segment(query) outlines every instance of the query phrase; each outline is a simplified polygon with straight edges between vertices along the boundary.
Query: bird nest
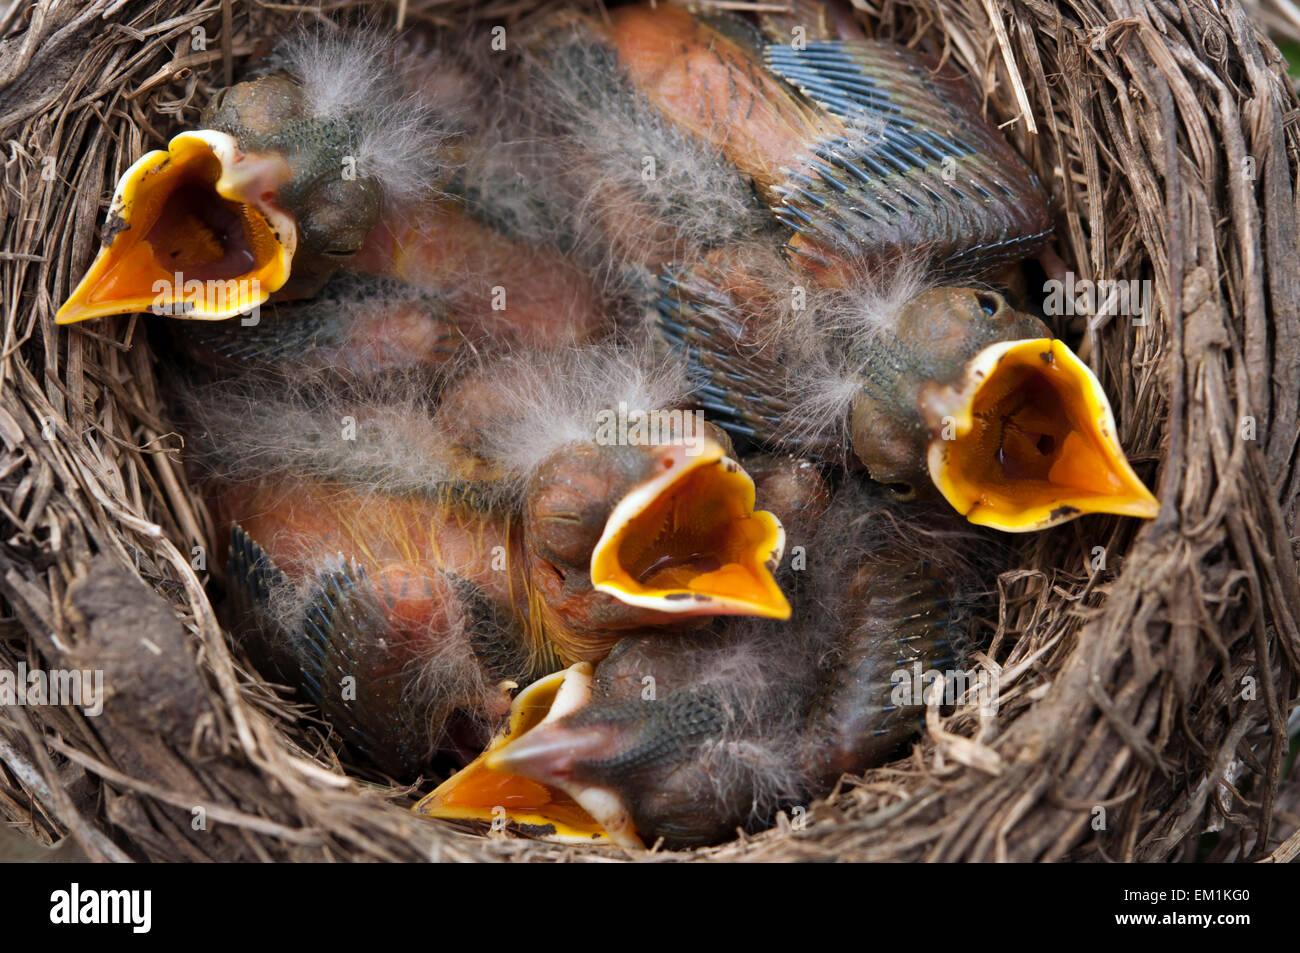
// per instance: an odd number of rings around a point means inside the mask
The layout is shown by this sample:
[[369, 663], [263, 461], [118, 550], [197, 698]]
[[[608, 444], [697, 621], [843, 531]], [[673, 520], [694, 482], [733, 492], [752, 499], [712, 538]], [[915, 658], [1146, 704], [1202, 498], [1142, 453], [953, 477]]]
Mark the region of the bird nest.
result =
[[[854, 0], [867, 31], [941, 55], [974, 79], [985, 109], [1047, 186], [1056, 223], [1055, 251], [1078, 280], [1136, 282], [1150, 293], [1141, 318], [1083, 304], [1054, 327], [1099, 374], [1115, 410], [1123, 446], [1163, 505], [1154, 522], [1094, 516], [1045, 533], [1013, 538], [1015, 568], [999, 577], [997, 611], [982, 630], [976, 662], [998, 673], [996, 705], [929, 708], [925, 728], [905, 757], [842, 782], [829, 798], [778, 818], [772, 829], [700, 851], [649, 855], [671, 860], [919, 860], [1193, 859], [1219, 829], [1214, 859], [1293, 856], [1300, 848], [1279, 791], [1300, 667], [1300, 592], [1295, 557], [1300, 419], [1300, 287], [1297, 102], [1280, 56], [1236, 1], [1128, 4], [1111, 0]], [[0, 707], [0, 808], [10, 823], [45, 844], [69, 835], [91, 859], [217, 860], [531, 860], [627, 857], [616, 848], [581, 848], [458, 830], [408, 813], [418, 791], [350, 773], [339, 764], [328, 728], [260, 679], [222, 629], [205, 589], [211, 525], [183, 469], [184, 448], [159, 397], [156, 356], [139, 315], [56, 328], [53, 313], [93, 257], [111, 186], [134, 159], [196, 120], [200, 106], [297, 19], [366, 18], [377, 29], [503, 24], [518, 37], [541, 8], [526, 0], [316, 4], [163, 0], [94, 0], [84, 4], [14, 4], [0, 24], [0, 127], [5, 167], [0, 278], [5, 330], [0, 366], [0, 590], [5, 604], [0, 659], [9, 671], [103, 670], [109, 691], [101, 715], [51, 703]]]

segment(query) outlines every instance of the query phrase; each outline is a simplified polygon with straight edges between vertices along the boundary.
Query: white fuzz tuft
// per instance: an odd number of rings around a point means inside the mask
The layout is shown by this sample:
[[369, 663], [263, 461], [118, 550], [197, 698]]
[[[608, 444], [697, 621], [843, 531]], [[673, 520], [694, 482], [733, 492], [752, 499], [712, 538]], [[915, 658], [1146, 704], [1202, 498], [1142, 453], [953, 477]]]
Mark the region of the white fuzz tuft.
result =
[[789, 356], [788, 396], [792, 411], [778, 428], [778, 443], [794, 446], [810, 443], [843, 443], [850, 406], [860, 387], [863, 356], [870, 344], [894, 335], [895, 320], [906, 303], [930, 286], [922, 264], [908, 262], [862, 276], [846, 287], [835, 289], [809, 288], [802, 310], [785, 309], [778, 317], [772, 333]]
[[296, 79], [303, 89], [306, 101], [317, 118], [333, 118], [364, 109], [399, 95], [394, 68], [395, 43], [391, 35], [368, 29], [329, 32], [320, 27], [312, 30], [304, 29], [277, 49], [275, 56], [279, 64]]
[[738, 619], [726, 623], [717, 639], [688, 646], [689, 665], [675, 659], [673, 668], [690, 673], [688, 684], [693, 690], [705, 693], [722, 704], [726, 713], [724, 730], [704, 742], [697, 754], [716, 804], [736, 804], [739, 795], [749, 802], [745, 822], [766, 823], [780, 802], [803, 799], [807, 793], [801, 753], [806, 744], [802, 701], [815, 693], [815, 660], [811, 651], [820, 633], [768, 621]]
[[[458, 131], [463, 109], [445, 87], [428, 82], [417, 82], [411, 45], [375, 30], [362, 29], [328, 33], [321, 28], [301, 31], [277, 50], [273, 61], [301, 85], [306, 103], [317, 120], [348, 122], [352, 127], [350, 148], [359, 175], [376, 179], [391, 200], [410, 200], [437, 188], [449, 174], [446, 143]], [[459, 76], [450, 63], [447, 71]]]
[[506, 472], [523, 479], [555, 451], [568, 443], [593, 439], [600, 422], [600, 411], [615, 410], [624, 403], [629, 411], [652, 411], [682, 406], [689, 391], [681, 365], [652, 355], [647, 349], [603, 345], [554, 350], [536, 354], [514, 353], [483, 372], [497, 401], [492, 414], [482, 432], [484, 452]]
[[180, 403], [189, 422], [191, 461], [205, 477], [241, 481], [293, 474], [342, 486], [401, 494], [431, 489], [446, 481], [451, 468], [443, 435], [429, 416], [427, 396], [414, 381], [404, 394], [392, 385], [381, 394], [333, 393], [314, 384], [272, 383], [247, 377], [198, 385], [178, 384]]
[[668, 122], [624, 77], [612, 47], [580, 30], [569, 36], [556, 36], [532, 65], [534, 109], [549, 120], [552, 134], [540, 137], [539, 148], [552, 153], [552, 163], [567, 180], [573, 234], [580, 236], [580, 256], [611, 283], [610, 294], [619, 294], [628, 270], [694, 260], [711, 248], [752, 236], [773, 222], [747, 180], [717, 151]]
[[361, 128], [356, 141], [356, 165], [358, 174], [372, 177], [379, 182], [389, 200], [412, 200], [432, 192], [448, 172], [442, 152], [447, 133], [438, 125], [436, 116], [416, 100], [409, 98], [376, 109]]
[[336, 485], [391, 494], [430, 492], [449, 482], [460, 482], [471, 452], [487, 463], [497, 478], [479, 489], [500, 501], [520, 490], [539, 464], [566, 444], [595, 439], [605, 411], [653, 411], [684, 406], [688, 391], [682, 366], [639, 347], [595, 345], [537, 352], [515, 352], [462, 372], [449, 387], [468, 386], [470, 405], [445, 397], [450, 391], [423, 375], [394, 373], [379, 379], [353, 379], [347, 386], [320, 373], [246, 374], [205, 384], [178, 379], [173, 385], [190, 434], [188, 458], [203, 477], [237, 481], [296, 475]]

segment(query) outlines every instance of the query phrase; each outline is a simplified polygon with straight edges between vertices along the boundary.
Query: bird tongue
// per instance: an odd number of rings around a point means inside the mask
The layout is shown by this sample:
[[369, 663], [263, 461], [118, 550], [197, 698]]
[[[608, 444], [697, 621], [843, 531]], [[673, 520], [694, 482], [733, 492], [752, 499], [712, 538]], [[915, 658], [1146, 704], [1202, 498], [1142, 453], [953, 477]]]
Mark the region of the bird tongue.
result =
[[644, 584], [650, 579], [670, 570], [684, 570], [683, 575], [689, 578], [721, 569], [721, 564], [717, 556], [709, 553], [692, 553], [684, 555], [672, 553], [664, 555], [647, 566], [637, 577], [637, 582]]

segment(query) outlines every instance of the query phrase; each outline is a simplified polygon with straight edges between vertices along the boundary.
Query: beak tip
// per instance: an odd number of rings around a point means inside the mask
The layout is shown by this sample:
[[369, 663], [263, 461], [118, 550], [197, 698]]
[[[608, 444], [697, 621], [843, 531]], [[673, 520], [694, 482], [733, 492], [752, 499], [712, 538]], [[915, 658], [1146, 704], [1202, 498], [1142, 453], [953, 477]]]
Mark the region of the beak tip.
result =
[[1144, 494], [1135, 501], [1139, 504], [1131, 515], [1144, 519], [1155, 519], [1160, 513], [1161, 505], [1159, 500], [1143, 486]]
[[754, 603], [751, 609], [743, 614], [753, 615], [758, 617], [784, 621], [789, 619], [792, 614], [792, 608], [784, 593], [777, 590], [769, 601]]
[[55, 313], [55, 325], [67, 325], [80, 322], [94, 316], [87, 305], [83, 293], [83, 288], [79, 287], [72, 292]]
[[59, 326], [65, 326], [79, 323], [92, 317], [79, 307], [70, 308], [66, 305], [55, 314], [55, 324]]
[[438, 792], [436, 791], [426, 796], [417, 802], [411, 809], [412, 813], [421, 816], [433, 818], [440, 818], [441, 800], [438, 796]]

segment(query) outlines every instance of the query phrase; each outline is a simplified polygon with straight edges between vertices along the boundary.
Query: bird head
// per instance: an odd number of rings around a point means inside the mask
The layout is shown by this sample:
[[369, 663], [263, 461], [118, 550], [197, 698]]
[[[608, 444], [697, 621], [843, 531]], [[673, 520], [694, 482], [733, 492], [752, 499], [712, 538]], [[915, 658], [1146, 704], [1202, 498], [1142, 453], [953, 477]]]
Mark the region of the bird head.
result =
[[302, 37], [278, 54], [284, 68], [219, 91], [203, 112], [198, 130], [180, 133], [162, 150], [150, 151], [131, 166], [117, 184], [100, 253], [56, 317], [65, 324], [100, 316], [150, 310], [192, 319], [215, 320], [246, 312], [279, 291], [281, 297], [309, 296], [357, 252], [380, 217], [385, 193], [395, 188], [424, 189], [437, 173], [442, 135], [434, 110], [405, 92], [390, 49], [365, 37], [348, 35], [336, 38]]
[[863, 388], [853, 402], [849, 427], [853, 448], [874, 479], [910, 493], [931, 485], [971, 522], [1015, 533], [1042, 529], [1087, 513], [1107, 513], [1152, 518], [1159, 504], [1135, 474], [1119, 444], [1111, 407], [1097, 377], [1063, 342], [1054, 338], [1040, 320], [1011, 308], [1001, 295], [981, 289], [941, 287], [923, 292], [904, 304], [895, 321], [891, 347], [900, 356], [898, 379], [883, 389]]
[[656, 636], [626, 638], [594, 671], [582, 662], [520, 694], [508, 728], [481, 756], [422, 801], [415, 810], [428, 816], [480, 820], [502, 817], [523, 832], [550, 839], [607, 842], [629, 848], [660, 839], [671, 849], [717, 842], [770, 805], [771, 789], [791, 794], [798, 787], [787, 729], [790, 701], [775, 690], [771, 672], [760, 673], [750, 641], [697, 632], [699, 639], [680, 642]]
[[217, 95], [203, 116], [203, 126], [229, 134], [249, 153], [279, 156], [288, 166], [289, 176], [275, 194], [275, 202], [292, 214], [297, 233], [293, 278], [294, 290], [304, 295], [315, 291], [330, 274], [357, 254], [379, 218], [383, 207], [381, 182], [360, 158], [366, 119], [353, 111], [315, 114], [305, 88], [281, 72], [233, 86]]
[[[594, 441], [574, 444], [552, 455], [533, 475], [526, 496], [524, 521], [530, 580], [569, 641], [566, 655], [598, 660], [627, 629], [703, 616], [735, 614], [787, 619], [791, 609], [772, 575], [784, 549], [784, 528], [772, 513], [755, 509], [755, 486], [748, 474], [728, 455], [721, 432], [709, 429], [688, 440], [679, 438], [648, 445], [603, 445]], [[583, 633], [599, 633], [589, 644]]]
[[543, 678], [522, 690], [513, 702], [505, 725], [493, 738], [484, 752], [415, 805], [413, 812], [438, 819], [490, 822], [495, 830], [505, 820], [521, 832], [569, 843], [612, 843], [626, 847], [643, 847], [619, 798], [611, 792], [587, 786], [551, 785], [508, 770], [498, 759], [512, 744], [586, 706], [591, 696], [592, 665], [582, 662]]

